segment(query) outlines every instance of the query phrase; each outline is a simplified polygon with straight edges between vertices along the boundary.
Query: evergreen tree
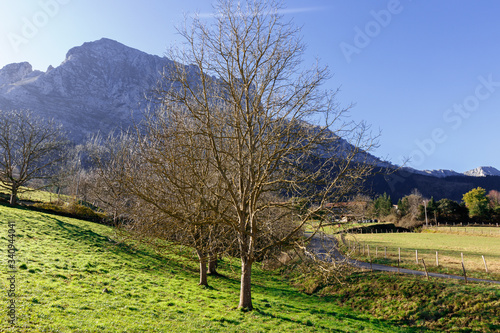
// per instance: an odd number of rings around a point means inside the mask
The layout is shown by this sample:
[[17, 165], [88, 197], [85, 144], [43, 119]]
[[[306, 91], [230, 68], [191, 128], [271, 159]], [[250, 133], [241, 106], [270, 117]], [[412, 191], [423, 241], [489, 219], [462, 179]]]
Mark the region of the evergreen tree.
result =
[[385, 194], [381, 195], [375, 199], [374, 204], [374, 215], [375, 215], [379, 218], [381, 218], [387, 216], [391, 213], [392, 206], [392, 202], [390, 196], [387, 195], [387, 193], [383, 193]]

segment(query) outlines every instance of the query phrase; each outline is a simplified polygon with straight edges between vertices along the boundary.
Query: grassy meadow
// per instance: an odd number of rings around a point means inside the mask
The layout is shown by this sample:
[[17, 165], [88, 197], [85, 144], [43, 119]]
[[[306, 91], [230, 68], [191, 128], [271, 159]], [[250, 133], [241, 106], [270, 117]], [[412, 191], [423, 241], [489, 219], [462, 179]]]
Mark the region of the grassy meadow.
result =
[[[239, 261], [225, 259], [220, 266], [221, 277], [209, 277], [210, 288], [198, 287], [198, 270], [192, 251], [187, 248], [171, 247], [170, 251], [159, 254], [152, 249], [122, 238], [109, 227], [89, 222], [21, 209], [0, 206], [1, 249], [6, 249], [7, 221], [15, 221], [16, 242], [19, 269], [16, 275], [16, 312], [18, 320], [16, 327], [8, 328], [6, 311], [0, 311], [1, 332], [176, 332], [181, 331], [262, 332], [318, 332], [322, 331], [349, 332], [404, 332], [412, 330], [398, 327], [397, 323], [372, 316], [331, 302], [327, 298], [301, 293], [276, 272], [263, 271], [256, 264], [253, 276], [253, 298], [256, 311], [244, 312], [236, 309], [239, 295]], [[6, 270], [2, 269], [0, 276], [1, 286], [0, 303], [6, 305], [8, 300], [6, 289], [8, 285]], [[7, 252], [2, 255], [2, 266], [6, 268]]]
[[459, 234], [489, 236], [495, 236], [500, 237], [500, 227], [482, 226], [431, 226], [424, 229], [425, 232], [445, 233], [452, 234]]
[[[18, 199], [22, 201], [45, 202], [54, 202], [60, 200], [67, 201], [71, 201], [71, 197], [64, 195], [60, 195], [53, 193], [41, 190], [35, 190], [25, 187], [21, 187], [18, 194]], [[4, 188], [0, 188], [0, 194], [6, 199], [10, 197], [10, 192]]]
[[[398, 258], [398, 248], [401, 248], [401, 267], [423, 270], [421, 259], [425, 260], [428, 271], [463, 275], [461, 256], [462, 252], [464, 256], [464, 265], [469, 277], [500, 280], [500, 234], [495, 234], [496, 228], [487, 228], [483, 229], [484, 234], [479, 234], [477, 230], [473, 229], [468, 232], [448, 232], [449, 228], [443, 228], [440, 233], [432, 229], [419, 233], [379, 233], [351, 234], [346, 239], [365, 245], [365, 252], [355, 252], [354, 257], [368, 261], [368, 244], [370, 248], [370, 257], [374, 262], [396, 266]], [[482, 256], [484, 256], [487, 264], [488, 273], [486, 273]], [[438, 254], [439, 266], [436, 268], [436, 250]], [[416, 263], [416, 249], [418, 252], [419, 264]], [[385, 249], [387, 249], [387, 258], [385, 258]]]
[[[318, 279], [318, 274], [294, 268], [295, 264], [273, 271], [265, 270], [258, 264], [253, 265], [253, 299], [256, 310], [249, 312], [238, 310], [240, 268], [238, 259], [223, 258], [218, 269], [222, 276], [209, 276], [210, 288], [198, 287], [198, 266], [192, 249], [169, 245], [161, 253], [144, 244], [139, 244], [110, 227], [86, 221], [0, 205], [0, 247], [5, 252], [0, 255], [2, 267], [0, 271], [0, 302], [4, 307], [0, 314], [0, 332], [424, 332], [491, 332], [500, 329], [500, 286], [477, 284], [464, 284], [456, 281], [426, 280], [419, 278], [380, 273], [360, 272], [327, 282]], [[17, 255], [16, 292], [16, 306], [17, 324], [13, 327], [7, 325], [8, 281], [6, 254], [8, 222], [15, 222]]]

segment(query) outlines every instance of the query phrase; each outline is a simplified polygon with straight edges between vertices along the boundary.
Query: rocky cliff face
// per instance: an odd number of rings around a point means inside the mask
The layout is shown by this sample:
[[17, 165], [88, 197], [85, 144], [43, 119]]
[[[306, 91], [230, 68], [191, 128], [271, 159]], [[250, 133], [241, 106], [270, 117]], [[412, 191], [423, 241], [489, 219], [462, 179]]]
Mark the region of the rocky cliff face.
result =
[[7, 65], [0, 70], [0, 109], [29, 109], [44, 117], [53, 118], [61, 122], [68, 132], [71, 139], [77, 143], [82, 142], [89, 135], [99, 131], [105, 134], [118, 128], [126, 128], [132, 124], [131, 115], [139, 116], [146, 103], [145, 96], [157, 80], [163, 68], [172, 62], [166, 58], [147, 54], [109, 39], [103, 39], [93, 42], [85, 43], [81, 46], [73, 48], [67, 53], [66, 58], [57, 68], [49, 67], [46, 72], [34, 71], [28, 62]]

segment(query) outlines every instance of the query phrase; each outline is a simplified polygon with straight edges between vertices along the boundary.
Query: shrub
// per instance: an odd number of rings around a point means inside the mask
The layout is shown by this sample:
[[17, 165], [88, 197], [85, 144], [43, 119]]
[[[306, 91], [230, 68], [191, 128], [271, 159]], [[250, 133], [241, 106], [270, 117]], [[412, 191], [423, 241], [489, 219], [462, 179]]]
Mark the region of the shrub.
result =
[[74, 202], [70, 203], [59, 201], [54, 203], [50, 203], [46, 202], [33, 204], [34, 208], [52, 213], [61, 214], [68, 216], [91, 221], [96, 222], [103, 222], [106, 218], [106, 214], [99, 212], [97, 212], [90, 208], [81, 204]]

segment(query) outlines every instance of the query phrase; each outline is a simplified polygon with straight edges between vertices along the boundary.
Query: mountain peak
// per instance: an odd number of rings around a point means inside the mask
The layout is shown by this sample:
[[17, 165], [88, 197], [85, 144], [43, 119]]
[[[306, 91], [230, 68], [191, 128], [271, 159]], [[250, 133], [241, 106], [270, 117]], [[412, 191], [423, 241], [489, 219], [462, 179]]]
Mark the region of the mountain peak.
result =
[[163, 69], [172, 63], [167, 58], [148, 54], [108, 38], [102, 39], [71, 48], [66, 54], [66, 58], [58, 67], [49, 67], [46, 72], [34, 71], [29, 63], [10, 64], [0, 70], [0, 109], [29, 109], [42, 117], [58, 119], [70, 134], [72, 141], [80, 144], [87, 136], [99, 131], [105, 135], [119, 127], [128, 128], [132, 125], [131, 114], [139, 120], [141, 107], [146, 103], [145, 98], [160, 77]]
[[75, 57], [97, 57], [126, 57], [126, 55], [132, 52], [144, 53], [140, 51], [127, 46], [116, 41], [111, 39], [106, 38], [102, 38], [99, 40], [90, 42], [86, 42], [80, 46], [73, 47], [67, 52], [66, 57], [66, 61], [67, 61]]
[[27, 62], [22, 62], [20, 63], [15, 63], [9, 64], [0, 69], [0, 86], [13, 83], [21, 80], [31, 73], [33, 70], [31, 65]]
[[495, 176], [500, 176], [500, 170], [497, 169], [491, 166], [483, 166], [464, 172], [465, 175], [470, 176], [478, 177]]

